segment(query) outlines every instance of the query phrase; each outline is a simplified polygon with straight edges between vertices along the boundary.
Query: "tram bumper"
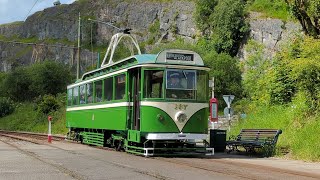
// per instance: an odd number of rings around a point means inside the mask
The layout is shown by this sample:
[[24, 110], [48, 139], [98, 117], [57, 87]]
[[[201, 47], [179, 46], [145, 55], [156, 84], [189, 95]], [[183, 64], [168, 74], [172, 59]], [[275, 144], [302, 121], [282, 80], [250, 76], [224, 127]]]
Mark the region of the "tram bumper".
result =
[[[208, 135], [206, 134], [184, 133], [147, 133], [145, 136], [146, 140], [152, 142], [152, 147], [144, 147], [143, 152], [144, 156], [164, 156], [171, 155], [169, 156], [190, 155], [214, 155], [214, 148], [210, 148], [206, 140]], [[200, 143], [196, 142], [200, 140]]]

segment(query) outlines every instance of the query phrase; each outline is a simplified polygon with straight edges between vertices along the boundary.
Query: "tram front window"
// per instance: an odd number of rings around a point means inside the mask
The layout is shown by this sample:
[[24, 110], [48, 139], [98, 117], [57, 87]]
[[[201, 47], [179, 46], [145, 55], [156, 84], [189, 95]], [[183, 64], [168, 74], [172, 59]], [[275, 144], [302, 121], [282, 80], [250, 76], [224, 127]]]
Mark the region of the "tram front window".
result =
[[166, 98], [173, 99], [195, 99], [196, 95], [196, 71], [194, 70], [183, 70], [171, 69], [166, 71]]
[[163, 77], [164, 71], [162, 70], [147, 70], [144, 72], [145, 76], [145, 80], [144, 93], [144, 97], [147, 98], [163, 98], [162, 88], [163, 86]]

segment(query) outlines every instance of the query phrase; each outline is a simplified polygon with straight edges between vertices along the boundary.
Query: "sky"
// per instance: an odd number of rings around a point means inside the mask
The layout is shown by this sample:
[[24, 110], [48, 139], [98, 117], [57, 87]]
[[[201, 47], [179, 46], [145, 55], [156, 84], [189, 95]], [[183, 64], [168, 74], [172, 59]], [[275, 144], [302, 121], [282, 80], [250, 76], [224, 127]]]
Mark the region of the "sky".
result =
[[[55, 0], [0, 0], [0, 24], [11, 23], [11, 22], [20, 21], [25, 21], [27, 17], [38, 11], [40, 11], [46, 8], [51, 7], [53, 6], [53, 2], [57, 1]], [[69, 4], [75, 1], [76, 0], [60, 0], [61, 4]], [[33, 8], [31, 7], [35, 4]]]

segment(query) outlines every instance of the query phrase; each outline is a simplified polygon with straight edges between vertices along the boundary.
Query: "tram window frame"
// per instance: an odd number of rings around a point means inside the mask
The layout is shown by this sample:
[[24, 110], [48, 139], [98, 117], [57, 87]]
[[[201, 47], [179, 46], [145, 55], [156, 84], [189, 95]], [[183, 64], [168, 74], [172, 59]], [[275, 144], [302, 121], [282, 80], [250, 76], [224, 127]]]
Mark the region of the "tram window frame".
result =
[[[103, 89], [104, 85], [104, 81], [101, 79], [94, 82], [94, 103], [98, 103], [103, 102], [103, 96], [104, 95], [103, 91], [104, 93]], [[97, 86], [98, 85], [100, 85], [100, 93], [97, 92], [99, 92]], [[101, 96], [98, 96], [99, 95]]]
[[[104, 103], [105, 101], [109, 102], [107, 101], [112, 101], [113, 99], [113, 78], [112, 76], [110, 77], [106, 77], [108, 78], [103, 79], [103, 99]], [[109, 85], [112, 85], [110, 86], [108, 86], [108, 85], [109, 82]], [[108, 90], [110, 91], [107, 91]]]
[[[209, 84], [208, 86], [209, 79], [209, 75], [207, 71], [202, 70], [198, 70], [197, 73], [197, 88], [196, 97], [197, 101], [200, 101], [207, 102], [209, 98]], [[199, 79], [202, 78], [204, 79]]]
[[[165, 70], [165, 95], [166, 99], [171, 100], [175, 100], [192, 101], [196, 101], [197, 99], [196, 94], [197, 96], [197, 71], [199, 70], [187, 69], [171, 69], [171, 68]], [[180, 77], [182, 73], [186, 76], [185, 73], [187, 72], [192, 72], [194, 73], [193, 84], [193, 88], [188, 88], [183, 86], [182, 82]], [[168, 72], [173, 73], [176, 71], [180, 71], [183, 73], [177, 72], [179, 76], [179, 82], [178, 82], [181, 87], [177, 88], [169, 87], [168, 85], [170, 76]], [[185, 85], [188, 86], [188, 84]]]
[[[117, 101], [125, 100], [127, 96], [126, 89], [127, 91], [127, 75], [126, 73], [122, 73], [117, 75], [116, 75], [112, 78], [114, 78], [114, 84], [113, 82], [114, 88], [113, 88], [114, 90], [114, 100]], [[119, 89], [118, 85], [119, 87], [120, 84], [122, 86], [119, 88], [123, 88], [123, 92], [122, 93], [122, 89]], [[117, 79], [121, 76], [125, 76], [123, 78], [119, 79]], [[121, 94], [118, 94], [119, 93]]]
[[86, 84], [81, 84], [79, 87], [79, 105], [87, 104], [86, 103]]
[[88, 82], [90, 83], [86, 83], [86, 103], [89, 104], [93, 103], [94, 101], [94, 91], [93, 82]]
[[72, 106], [72, 100], [73, 96], [72, 98], [73, 93], [73, 89], [72, 88], [68, 88], [70, 89], [67, 89], [67, 106]]
[[[75, 86], [77, 87], [71, 88], [73, 89], [72, 92], [72, 105], [79, 105], [79, 86]], [[77, 94], [77, 96], [75, 96], [75, 91]]]
[[[165, 69], [161, 68], [156, 68], [150, 69], [152, 68], [148, 69], [150, 68], [146, 69], [143, 69], [143, 80], [142, 78], [143, 82], [143, 98], [148, 99], [164, 99], [164, 94], [165, 88], [164, 90], [165, 78], [164, 80], [165, 76]], [[148, 89], [147, 91], [148, 86], [147, 85], [148, 81], [147, 76], [146, 77], [148, 71], [161, 71], [163, 72], [162, 77], [162, 86], [161, 83], [153, 83], [155, 84], [159, 84], [159, 90], [160, 90], [159, 95], [161, 97], [152, 97], [152, 91], [153, 87], [151, 87], [151, 94], [148, 94]], [[161, 91], [160, 89], [161, 88]]]

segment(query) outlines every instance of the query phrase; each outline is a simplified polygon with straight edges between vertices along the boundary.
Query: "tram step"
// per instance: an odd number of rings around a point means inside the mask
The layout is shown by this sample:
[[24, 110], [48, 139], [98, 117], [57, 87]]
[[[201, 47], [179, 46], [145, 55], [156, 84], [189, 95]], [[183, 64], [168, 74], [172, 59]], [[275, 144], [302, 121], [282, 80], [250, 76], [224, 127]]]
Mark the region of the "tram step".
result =
[[83, 138], [83, 143], [86, 144], [94, 145], [103, 147], [104, 143], [104, 134], [100, 133], [86, 132], [81, 132], [80, 134]]

